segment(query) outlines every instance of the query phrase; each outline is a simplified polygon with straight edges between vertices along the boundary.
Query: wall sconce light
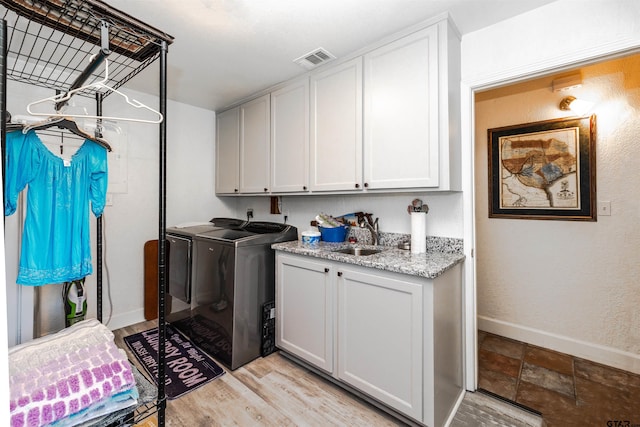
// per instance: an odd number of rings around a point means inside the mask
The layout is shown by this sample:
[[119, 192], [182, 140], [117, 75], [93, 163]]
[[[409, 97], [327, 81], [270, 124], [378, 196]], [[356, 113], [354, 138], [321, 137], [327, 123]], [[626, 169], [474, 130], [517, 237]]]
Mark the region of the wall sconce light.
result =
[[560, 110], [565, 110], [563, 111], [571, 110], [571, 104], [578, 99], [572, 96], [569, 96], [562, 99], [559, 105]]
[[[562, 99], [559, 105], [560, 110], [567, 111], [571, 111], [579, 115], [583, 115], [590, 111], [594, 105], [594, 103], [569, 95]], [[552, 80], [552, 88], [554, 92], [565, 92], [582, 87], [582, 77], [580, 73], [576, 73], [571, 75]]]
[[561, 100], [559, 106], [560, 110], [567, 111], [572, 111], [579, 115], [586, 114], [595, 104], [592, 102], [579, 99], [573, 96], [567, 96]]

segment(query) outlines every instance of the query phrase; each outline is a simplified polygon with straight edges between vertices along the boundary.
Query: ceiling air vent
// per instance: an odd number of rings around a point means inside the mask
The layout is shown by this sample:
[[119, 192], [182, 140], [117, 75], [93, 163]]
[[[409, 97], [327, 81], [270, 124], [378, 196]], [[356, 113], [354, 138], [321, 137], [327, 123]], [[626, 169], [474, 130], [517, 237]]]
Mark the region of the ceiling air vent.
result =
[[318, 48], [294, 60], [294, 62], [308, 69], [314, 68], [331, 60], [335, 59], [336, 57], [323, 48]]

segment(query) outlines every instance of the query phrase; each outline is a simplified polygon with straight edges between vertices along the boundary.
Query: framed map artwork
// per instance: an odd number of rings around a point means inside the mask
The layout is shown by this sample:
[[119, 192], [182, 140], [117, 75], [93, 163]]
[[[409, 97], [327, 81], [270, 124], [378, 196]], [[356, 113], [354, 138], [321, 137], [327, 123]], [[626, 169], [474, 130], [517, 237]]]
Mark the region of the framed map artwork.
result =
[[559, 119], [498, 128], [488, 129], [489, 157], [489, 217], [499, 218], [596, 221], [595, 115], [590, 117]]

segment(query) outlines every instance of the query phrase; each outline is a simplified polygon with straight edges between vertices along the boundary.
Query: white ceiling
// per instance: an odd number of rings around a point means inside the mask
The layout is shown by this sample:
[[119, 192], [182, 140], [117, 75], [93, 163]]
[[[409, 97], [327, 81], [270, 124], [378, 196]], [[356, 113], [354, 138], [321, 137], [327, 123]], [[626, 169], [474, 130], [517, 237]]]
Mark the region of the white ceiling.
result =
[[[105, 0], [111, 5], [175, 37], [168, 54], [168, 95], [170, 99], [212, 110], [218, 110], [249, 95], [306, 72], [303, 68], [292, 61], [318, 47], [323, 47], [339, 58], [358, 50], [384, 37], [445, 12], [449, 12], [462, 35], [549, 3], [555, 0]], [[151, 67], [126, 85], [130, 88], [150, 93], [158, 93], [157, 67]]]

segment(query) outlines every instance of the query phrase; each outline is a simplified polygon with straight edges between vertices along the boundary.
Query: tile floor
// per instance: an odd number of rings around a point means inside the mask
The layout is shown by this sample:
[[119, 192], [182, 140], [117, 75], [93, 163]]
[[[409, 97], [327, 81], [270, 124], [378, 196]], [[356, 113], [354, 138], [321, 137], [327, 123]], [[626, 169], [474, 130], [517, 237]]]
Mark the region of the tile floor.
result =
[[479, 388], [483, 389], [540, 412], [549, 427], [564, 426], [640, 427], [640, 375], [634, 374], [568, 355], [491, 334], [483, 331], [479, 331]]

